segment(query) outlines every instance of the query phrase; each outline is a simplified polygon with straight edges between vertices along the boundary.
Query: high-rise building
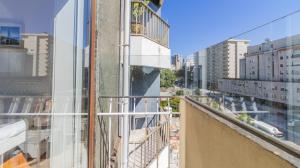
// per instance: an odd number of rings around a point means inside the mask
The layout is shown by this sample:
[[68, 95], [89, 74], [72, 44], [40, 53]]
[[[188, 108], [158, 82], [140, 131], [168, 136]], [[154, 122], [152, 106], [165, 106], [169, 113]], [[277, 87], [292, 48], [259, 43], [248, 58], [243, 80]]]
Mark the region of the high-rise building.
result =
[[249, 42], [248, 40], [229, 39], [230, 40], [227, 40], [207, 48], [207, 80], [209, 87], [209, 89], [213, 89], [217, 88], [217, 83], [218, 79], [229, 78], [239, 78], [240, 74], [239, 75], [240, 59], [244, 58], [244, 55], [247, 51], [247, 49]]
[[182, 69], [183, 65], [183, 58], [178, 54], [174, 54], [176, 55], [172, 56], [171, 61], [172, 70], [177, 71], [181, 69]]
[[205, 89], [207, 89], [207, 50], [205, 49], [194, 53], [194, 60], [195, 64], [194, 69], [194, 77], [193, 82], [194, 80], [194, 88]]
[[261, 44], [248, 47], [248, 51], [245, 55], [245, 58], [240, 60], [240, 72], [242, 73], [239, 79], [235, 80], [229, 79], [223, 79], [219, 80], [219, 89], [222, 91], [235, 93], [247, 96], [252, 96], [258, 98], [281, 103], [293, 105], [296, 105], [300, 102], [298, 92], [289, 92], [293, 87], [296, 90], [300, 90], [299, 82], [300, 80], [300, 69], [298, 65], [298, 60], [300, 53], [298, 47], [300, 44], [300, 34], [272, 41], [268, 40]]
[[[285, 122], [280, 123], [285, 127], [287, 138], [288, 140], [292, 140], [297, 143], [300, 143], [299, 138], [299, 124], [296, 122], [299, 121], [300, 85], [300, 70], [299, 66], [300, 50], [299, 48], [300, 44], [300, 35], [295, 35], [272, 41], [268, 39], [264, 43], [248, 47], [248, 51], [244, 59], [241, 59], [240, 71], [242, 74], [240, 79], [220, 79], [218, 82], [219, 90], [226, 93], [255, 98], [259, 102], [267, 102], [272, 105], [268, 107], [271, 108], [276, 109], [276, 113], [280, 113], [285, 118]], [[263, 103], [264, 106], [268, 105]]]

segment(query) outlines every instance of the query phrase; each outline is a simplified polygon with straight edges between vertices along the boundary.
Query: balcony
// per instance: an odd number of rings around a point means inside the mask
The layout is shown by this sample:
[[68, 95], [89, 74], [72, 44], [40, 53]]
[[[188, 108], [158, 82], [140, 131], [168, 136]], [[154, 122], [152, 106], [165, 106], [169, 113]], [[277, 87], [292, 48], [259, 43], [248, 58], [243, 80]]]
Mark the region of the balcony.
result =
[[[300, 153], [299, 146], [293, 145], [269, 135], [236, 119], [233, 113], [225, 113], [223, 105], [206, 96], [198, 96], [181, 98], [179, 113], [170, 111], [174, 106], [169, 102], [174, 97], [99, 97], [99, 103], [103, 105], [103, 110], [96, 113], [96, 130], [95, 151], [94, 155], [82, 157], [84, 164], [90, 158], [101, 158], [98, 167], [105, 167], [124, 166], [124, 159], [126, 160], [128, 167], [142, 168], [147, 167], [169, 167], [208, 168], [213, 167], [231, 168], [236, 167], [255, 168], [285, 168], [300, 167]], [[33, 167], [50, 167], [52, 160], [50, 150], [56, 144], [51, 140], [55, 134], [65, 132], [58, 129], [51, 121], [61, 120], [67, 123], [76, 118], [79, 129], [74, 135], [71, 131], [67, 134], [73, 136], [80, 134], [80, 140], [74, 144], [79, 148], [79, 155], [85, 156], [88, 131], [87, 113], [74, 114], [70, 113], [51, 113], [51, 97], [17, 97], [2, 97], [2, 103], [8, 103], [9, 111], [0, 114], [1, 121], [10, 121], [3, 130], [17, 128], [9, 126], [13, 124], [22, 126], [21, 133], [11, 137], [7, 141], [1, 140], [1, 163], [8, 164], [22, 157], [25, 163]], [[128, 132], [128, 140], [124, 141], [124, 132]], [[13, 151], [19, 151], [19, 155], [8, 155]], [[129, 102], [129, 113], [124, 110]], [[127, 117], [128, 123], [127, 127], [123, 123]], [[66, 137], [62, 137], [62, 141], [66, 141]], [[127, 146], [127, 152], [122, 151]], [[15, 137], [18, 141], [12, 141]], [[142, 126], [139, 121], [143, 121]]]
[[181, 111], [180, 134], [181, 145], [180, 152], [180, 163], [181, 167], [198, 168], [212, 168], [216, 167], [229, 168], [237, 167], [250, 168], [278, 168], [285, 167], [287, 168], [300, 166], [300, 153], [299, 146], [265, 132], [251, 125], [236, 118], [237, 113], [233, 113], [225, 109], [222, 103], [205, 96], [195, 96], [191, 97], [187, 97], [181, 102], [180, 111]]
[[131, 48], [130, 53], [131, 51], [131, 65], [138, 66], [144, 66], [162, 68], [170, 68], [170, 60], [169, 37], [169, 25], [154, 11], [143, 2], [137, 1], [133, 1], [131, 7], [132, 5], [131, 24], [131, 43], [130, 41]]

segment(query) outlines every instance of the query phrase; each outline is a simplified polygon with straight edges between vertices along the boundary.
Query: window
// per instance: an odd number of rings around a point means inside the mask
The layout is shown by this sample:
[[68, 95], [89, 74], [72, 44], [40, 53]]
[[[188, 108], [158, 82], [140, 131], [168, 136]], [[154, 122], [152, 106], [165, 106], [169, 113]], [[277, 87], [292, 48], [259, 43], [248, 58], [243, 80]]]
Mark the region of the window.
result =
[[299, 58], [300, 56], [300, 54], [294, 54], [293, 53], [292, 58]]
[[16, 26], [0, 26], [0, 45], [12, 46], [16, 46], [20, 45], [20, 27]]

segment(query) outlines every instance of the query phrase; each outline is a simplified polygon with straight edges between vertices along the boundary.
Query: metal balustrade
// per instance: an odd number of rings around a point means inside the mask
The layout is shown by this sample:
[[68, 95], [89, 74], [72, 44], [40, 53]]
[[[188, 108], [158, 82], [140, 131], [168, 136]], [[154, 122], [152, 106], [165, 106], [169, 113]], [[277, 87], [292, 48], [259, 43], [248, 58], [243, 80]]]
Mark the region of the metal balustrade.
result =
[[[118, 155], [112, 153], [118, 149], [114, 149], [114, 146], [119, 146], [111, 142], [117, 137], [113, 137], [113, 126], [117, 123], [112, 121], [114, 120], [121, 124], [126, 116], [129, 120], [128, 125], [129, 130], [125, 130], [122, 124], [119, 125], [119, 133], [125, 131], [129, 131], [128, 144], [121, 144], [121, 146], [127, 145], [128, 146], [127, 160], [127, 166], [131, 168], [143, 168], [148, 166], [158, 159], [161, 152], [165, 149], [169, 152], [170, 132], [170, 121], [172, 113], [170, 110], [170, 97], [160, 97], [152, 96], [148, 97], [136, 96], [129, 96], [125, 97], [99, 97], [100, 106], [102, 105], [103, 112], [97, 113], [98, 118], [102, 118], [103, 121], [105, 121], [108, 128], [107, 136], [108, 142], [107, 146], [108, 150], [107, 154], [108, 156], [108, 167], [115, 167], [116, 163], [121, 164], [123, 156], [116, 158]], [[167, 101], [167, 107], [161, 108], [160, 101]], [[142, 119], [143, 124], [139, 124]], [[105, 151], [101, 152], [105, 154]], [[160, 164], [157, 161], [156, 164]], [[100, 149], [105, 150], [106, 148]], [[167, 159], [170, 155], [168, 154]]]
[[134, 35], [141, 35], [155, 42], [168, 48], [169, 46], [169, 25], [157, 14], [147, 5], [144, 2], [140, 1], [133, 1], [131, 7], [132, 5], [131, 20], [131, 34]]
[[[170, 158], [170, 126], [172, 115], [170, 104], [171, 97], [160, 97], [152, 96], [148, 97], [138, 96], [129, 96], [127, 97], [99, 97], [99, 103], [101, 111], [97, 111], [95, 124], [100, 128], [95, 130], [99, 136], [94, 138], [101, 146], [95, 146], [95, 150], [98, 155], [89, 156], [101, 161], [99, 166], [105, 168], [110, 167], [116, 167], [121, 164], [124, 157], [120, 148], [127, 145], [129, 149], [126, 156], [128, 163], [128, 167], [144, 168], [154, 163], [159, 157], [163, 150], [168, 150], [168, 155], [165, 160]], [[80, 151], [86, 151], [88, 127], [88, 120], [87, 122], [88, 113], [73, 113], [63, 110], [59, 113], [52, 112], [52, 97], [19, 96], [2, 96], [1, 99], [6, 102], [9, 100], [10, 104], [5, 106], [5, 112], [0, 113], [0, 118], [3, 122], [4, 120], [19, 119], [28, 121], [30, 127], [26, 129], [27, 134], [23, 144], [19, 145], [22, 148], [16, 147], [12, 150], [22, 151], [31, 166], [40, 167], [49, 166], [50, 159], [51, 131], [60, 131], [58, 130], [52, 130], [52, 122], [54, 118], [63, 121], [75, 120], [79, 117], [81, 125], [81, 139], [77, 142], [81, 147]], [[125, 131], [129, 132], [129, 139], [128, 144], [123, 144], [121, 140], [123, 138], [121, 133]], [[128, 130], [125, 130], [122, 124], [124, 118], [128, 117], [129, 121]], [[167, 107], [161, 108], [161, 101], [166, 101]], [[2, 164], [7, 155], [2, 155], [0, 159]], [[67, 135], [76, 136], [74, 132], [66, 132]], [[70, 102], [66, 102], [64, 106], [69, 106]], [[157, 161], [155, 164], [162, 164]], [[137, 124], [143, 121], [143, 124]]]

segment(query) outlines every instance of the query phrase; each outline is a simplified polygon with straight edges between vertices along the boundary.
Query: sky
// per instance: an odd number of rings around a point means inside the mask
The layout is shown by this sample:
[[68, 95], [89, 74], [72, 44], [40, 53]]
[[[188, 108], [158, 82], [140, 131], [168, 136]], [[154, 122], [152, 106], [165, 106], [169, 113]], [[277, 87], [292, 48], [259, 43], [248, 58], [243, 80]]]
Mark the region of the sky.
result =
[[[162, 16], [170, 25], [170, 47], [172, 51], [172, 54], [182, 54], [183, 56], [187, 56], [195, 52], [222, 41], [231, 37], [278, 18], [300, 9], [300, 0], [165, 0], [165, 1], [162, 11]], [[294, 34], [300, 34], [300, 13], [299, 13], [276, 22], [254, 31], [238, 37], [239, 38], [246, 38], [251, 41], [250, 44], [255, 44], [262, 43], [266, 38], [275, 39]]]

